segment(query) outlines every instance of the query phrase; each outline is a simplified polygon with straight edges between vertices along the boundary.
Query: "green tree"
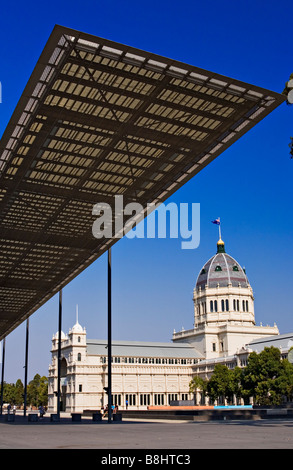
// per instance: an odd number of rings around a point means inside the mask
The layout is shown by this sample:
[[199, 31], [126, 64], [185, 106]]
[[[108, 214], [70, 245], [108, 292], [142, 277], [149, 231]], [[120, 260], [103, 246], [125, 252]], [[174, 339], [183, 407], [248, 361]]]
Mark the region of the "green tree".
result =
[[42, 405], [46, 406], [48, 402], [48, 381], [47, 377], [43, 376], [42, 378], [39, 374], [36, 374], [33, 379], [33, 380], [29, 382], [28, 387], [28, 401], [30, 405], [37, 407], [41, 405]]
[[209, 380], [207, 384], [207, 393], [211, 400], [214, 401], [218, 398], [223, 397], [230, 401], [234, 393], [235, 387], [235, 378], [232, 371], [225, 365], [221, 364], [216, 364], [214, 370], [213, 374]]
[[47, 406], [48, 402], [48, 378], [44, 376], [40, 378], [39, 393], [39, 404], [46, 406]]
[[33, 380], [30, 381], [27, 387], [27, 398], [28, 402], [31, 406], [35, 406], [35, 407], [39, 406], [38, 403], [38, 391], [40, 380], [40, 375], [38, 374], [36, 374], [33, 379]]
[[253, 352], [248, 356], [248, 363], [243, 372], [242, 383], [242, 393], [243, 397], [251, 396], [254, 398], [254, 402], [262, 405], [279, 404], [282, 399], [282, 394], [279, 386], [280, 380], [278, 380], [281, 376], [285, 377], [284, 370], [284, 366], [279, 349], [274, 347], [267, 347], [259, 353]]
[[[14, 384], [4, 382], [3, 387], [3, 403], [8, 403], [13, 404], [14, 402], [14, 388], [15, 388]], [[0, 392], [1, 390], [1, 384], [0, 386]]]
[[277, 391], [281, 398], [281, 400], [285, 398], [289, 401], [293, 401], [293, 364], [286, 359], [282, 360], [282, 367], [280, 373], [276, 378], [273, 385], [275, 390]]
[[18, 406], [20, 406], [23, 404], [23, 400], [24, 388], [22, 381], [19, 379], [16, 381], [14, 393], [15, 391], [14, 400], [14, 404]]
[[239, 399], [243, 397], [242, 381], [243, 375], [243, 371], [240, 367], [236, 366], [231, 372], [231, 379], [233, 394]]
[[203, 395], [205, 395], [207, 390], [207, 381], [198, 376], [194, 376], [192, 380], [190, 381], [189, 386], [189, 391], [190, 393], [194, 393], [194, 395], [197, 390], [201, 390], [203, 393]]

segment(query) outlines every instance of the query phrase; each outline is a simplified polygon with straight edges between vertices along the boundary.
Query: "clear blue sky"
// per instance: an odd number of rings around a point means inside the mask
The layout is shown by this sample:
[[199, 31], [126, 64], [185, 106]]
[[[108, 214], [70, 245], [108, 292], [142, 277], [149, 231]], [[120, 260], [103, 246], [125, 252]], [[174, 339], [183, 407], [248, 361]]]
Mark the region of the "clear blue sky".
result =
[[[255, 294], [256, 322], [271, 325], [276, 321], [281, 333], [292, 332], [292, 291], [293, 269], [292, 240], [293, 228], [292, 205], [292, 182], [293, 162], [290, 158], [288, 145], [293, 134], [293, 108], [284, 103], [265, 119], [182, 188], [169, 201], [201, 204], [201, 242], [196, 250], [182, 250], [179, 240], [122, 239], [112, 248], [113, 282], [113, 339], [160, 341], [170, 341], [174, 329], [193, 327], [193, 310], [192, 293], [198, 273], [205, 261], [215, 253], [218, 231], [210, 220], [221, 216], [222, 236], [226, 244], [226, 250], [245, 267]], [[293, 71], [292, 50], [292, 1], [248, 0], [231, 1], [153, 0], [99, 0], [35, 2], [30, 0], [25, 2], [7, 2], [0, 18], [0, 79], [2, 86], [3, 101], [0, 105], [0, 136], [4, 130], [55, 23], [175, 59], [281, 93], [285, 83]], [[107, 338], [107, 261], [104, 255], [63, 290], [63, 329], [66, 333], [75, 322], [75, 305], [79, 305], [79, 322], [86, 327], [88, 338]], [[55, 296], [30, 318], [29, 380], [37, 373], [47, 376], [52, 335], [58, 331], [58, 297]], [[10, 383], [24, 377], [25, 323], [6, 338], [5, 380]]]

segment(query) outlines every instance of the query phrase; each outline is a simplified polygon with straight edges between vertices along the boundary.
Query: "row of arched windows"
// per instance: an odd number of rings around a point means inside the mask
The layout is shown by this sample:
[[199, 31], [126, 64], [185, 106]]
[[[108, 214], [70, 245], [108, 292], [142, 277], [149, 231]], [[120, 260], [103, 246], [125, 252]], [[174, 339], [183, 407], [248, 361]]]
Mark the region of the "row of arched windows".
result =
[[224, 300], [222, 298], [221, 303], [221, 307], [222, 311], [229, 311], [229, 301], [228, 299]]
[[[243, 300], [242, 303], [242, 311], [247, 312], [249, 311], [249, 305], [248, 300]], [[233, 305], [234, 311], [239, 311], [240, 309], [240, 303], [238, 299], [234, 299], [233, 301]]]
[[[210, 312], [214, 312], [223, 311], [221, 312], [229, 311], [229, 299], [222, 299], [221, 301], [215, 300], [210, 300]], [[206, 314], [206, 302], [202, 302], [197, 304], [197, 312], [199, 315], [202, 314]], [[240, 311], [240, 303], [239, 299], [233, 299], [233, 310], [236, 311]], [[248, 300], [243, 300], [242, 303], [242, 311], [247, 312], [249, 311], [249, 304]]]
[[248, 312], [249, 310], [249, 305], [247, 300], [245, 301], [244, 299], [242, 302], [242, 310]]
[[[216, 300], [211, 300], [210, 303], [210, 312], [218, 312], [219, 308], [221, 307], [221, 312], [229, 311], [229, 300], [227, 299], [222, 299], [218, 307], [218, 301]], [[233, 310], [236, 311], [240, 311], [240, 303], [239, 299], [233, 299]], [[249, 305], [248, 300], [243, 300], [242, 303], [242, 311], [247, 312], [249, 311]]]
[[[210, 312], [214, 313], [219, 311], [224, 312], [229, 312], [230, 305], [229, 303], [229, 299], [222, 299], [221, 301], [215, 300], [210, 300]], [[206, 310], [206, 302], [199, 302], [196, 307], [198, 315], [204, 315], [207, 313]], [[241, 304], [239, 299], [233, 299], [233, 308], [234, 312], [239, 312], [240, 310], [240, 306]], [[242, 311], [244, 312], [248, 312], [249, 307], [248, 300], [242, 300]]]
[[213, 312], [217, 312], [218, 310], [218, 301], [216, 300], [211, 300], [210, 303], [210, 311]]
[[199, 315], [202, 314], [206, 314], [206, 302], [201, 302], [203, 303], [198, 303], [197, 306], [197, 312]]

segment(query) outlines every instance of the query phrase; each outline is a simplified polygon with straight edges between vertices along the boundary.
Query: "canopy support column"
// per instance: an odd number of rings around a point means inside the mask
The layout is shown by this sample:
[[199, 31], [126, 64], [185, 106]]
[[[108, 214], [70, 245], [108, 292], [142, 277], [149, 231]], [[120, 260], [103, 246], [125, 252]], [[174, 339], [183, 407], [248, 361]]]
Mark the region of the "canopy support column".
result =
[[111, 423], [112, 407], [112, 369], [111, 371], [112, 363], [112, 337], [111, 339], [112, 333], [112, 317], [111, 319], [112, 314], [111, 289], [112, 289], [111, 282], [111, 247], [108, 250], [108, 423]]
[[25, 367], [24, 365], [25, 370], [24, 389], [24, 417], [26, 416], [27, 404], [27, 387], [28, 367], [28, 354], [29, 334], [29, 317], [26, 322], [26, 337], [25, 356]]
[[62, 288], [59, 292], [59, 314], [58, 341], [58, 370], [57, 375], [58, 373], [57, 380], [57, 413], [58, 419], [60, 419], [60, 415], [61, 395], [61, 345], [62, 325]]
[[2, 342], [2, 365], [1, 382], [1, 402], [0, 413], [2, 416], [3, 406], [3, 402], [4, 384], [4, 373], [5, 355], [5, 343], [6, 339], [5, 336]]

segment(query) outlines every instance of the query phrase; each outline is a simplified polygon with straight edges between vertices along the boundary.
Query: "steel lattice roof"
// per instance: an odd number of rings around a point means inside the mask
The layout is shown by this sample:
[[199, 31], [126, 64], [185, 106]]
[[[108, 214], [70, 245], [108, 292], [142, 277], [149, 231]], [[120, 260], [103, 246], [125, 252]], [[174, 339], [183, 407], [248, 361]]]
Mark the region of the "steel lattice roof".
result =
[[55, 26], [0, 141], [0, 245], [0, 339], [4, 337], [109, 248], [119, 238], [95, 239], [92, 233], [94, 203], [105, 202], [113, 206], [115, 195], [123, 195], [124, 203], [139, 202], [145, 207], [150, 203], [161, 203], [286, 99], [282, 95], [186, 64], [97, 37], [59, 26]]

